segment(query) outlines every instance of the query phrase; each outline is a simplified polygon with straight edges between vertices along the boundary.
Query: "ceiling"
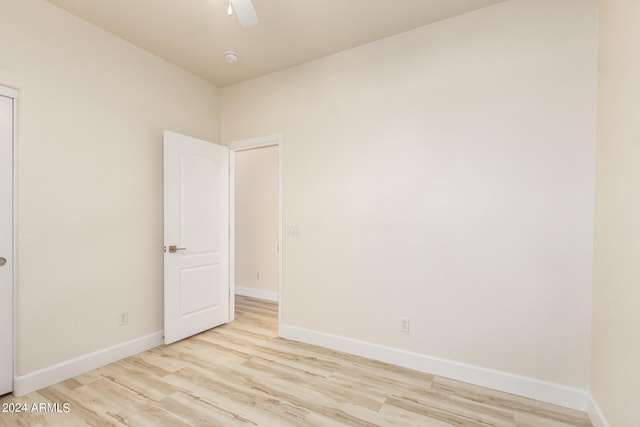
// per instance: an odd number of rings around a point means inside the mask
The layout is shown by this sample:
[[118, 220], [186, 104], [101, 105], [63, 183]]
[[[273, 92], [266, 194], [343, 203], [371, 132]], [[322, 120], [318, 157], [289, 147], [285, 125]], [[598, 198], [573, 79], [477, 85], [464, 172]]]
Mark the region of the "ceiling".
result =
[[[228, 0], [46, 0], [51, 3], [140, 47], [220, 87], [226, 86], [309, 61], [503, 1], [499, 0], [252, 0], [260, 20], [255, 27], [242, 27], [235, 16], [227, 16]], [[237, 64], [228, 64], [224, 57], [225, 51], [236, 51], [240, 58]]]

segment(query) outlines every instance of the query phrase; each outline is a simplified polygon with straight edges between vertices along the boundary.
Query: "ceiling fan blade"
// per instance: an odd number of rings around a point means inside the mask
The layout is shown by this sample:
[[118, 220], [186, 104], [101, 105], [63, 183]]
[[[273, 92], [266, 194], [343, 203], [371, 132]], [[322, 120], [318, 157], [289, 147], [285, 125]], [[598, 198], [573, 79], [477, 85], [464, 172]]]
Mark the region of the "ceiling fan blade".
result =
[[251, 0], [230, 0], [233, 7], [235, 11], [242, 26], [248, 27], [256, 25], [258, 21], [258, 17], [254, 7]]

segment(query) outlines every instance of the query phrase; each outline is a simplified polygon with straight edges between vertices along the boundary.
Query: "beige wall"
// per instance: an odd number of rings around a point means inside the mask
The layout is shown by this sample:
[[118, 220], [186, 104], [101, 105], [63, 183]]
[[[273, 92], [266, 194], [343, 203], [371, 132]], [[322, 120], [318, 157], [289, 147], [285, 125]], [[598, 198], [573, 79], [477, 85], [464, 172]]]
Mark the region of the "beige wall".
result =
[[[284, 237], [283, 324], [464, 363], [583, 389], [588, 387], [589, 371], [596, 92], [596, 1], [572, 0], [513, 0], [221, 90], [221, 129], [223, 142], [282, 131], [284, 140], [284, 223], [299, 226], [300, 237]], [[400, 317], [411, 317], [411, 333], [401, 333]]]
[[[218, 140], [218, 90], [209, 84], [40, 0], [0, 0], [0, 83], [19, 89], [18, 156], [18, 199], [17, 374], [22, 375], [154, 332], [162, 330], [162, 129], [169, 129], [209, 140]], [[129, 325], [117, 327], [118, 311], [129, 311]]]
[[640, 271], [640, 197], [637, 189], [640, 178], [640, 123], [638, 119], [640, 102], [640, 1], [601, 0], [599, 4], [599, 61], [598, 128], [593, 303], [593, 332], [591, 378], [591, 394], [611, 426], [640, 426], [640, 413], [637, 408], [640, 401]]
[[279, 184], [278, 180], [279, 166], [279, 154], [277, 146], [272, 146], [235, 152], [235, 264], [235, 280], [236, 292], [252, 296], [277, 297], [278, 287], [278, 218]]

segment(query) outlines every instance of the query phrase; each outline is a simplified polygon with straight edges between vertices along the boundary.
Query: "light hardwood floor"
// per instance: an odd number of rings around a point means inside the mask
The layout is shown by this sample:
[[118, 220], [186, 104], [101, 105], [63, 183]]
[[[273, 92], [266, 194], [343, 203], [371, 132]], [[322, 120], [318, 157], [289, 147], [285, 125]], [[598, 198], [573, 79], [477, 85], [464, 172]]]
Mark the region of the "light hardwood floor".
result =
[[33, 403], [57, 403], [61, 411], [67, 402], [69, 413], [0, 414], [0, 426], [272, 426], [413, 426], [436, 427], [455, 426], [546, 427], [591, 426], [587, 416], [582, 413], [475, 386], [313, 346], [277, 338], [277, 304], [244, 297], [237, 297], [236, 302], [236, 321], [171, 345], [153, 349], [20, 398], [7, 395], [0, 398], [0, 403], [26, 403], [29, 409]]

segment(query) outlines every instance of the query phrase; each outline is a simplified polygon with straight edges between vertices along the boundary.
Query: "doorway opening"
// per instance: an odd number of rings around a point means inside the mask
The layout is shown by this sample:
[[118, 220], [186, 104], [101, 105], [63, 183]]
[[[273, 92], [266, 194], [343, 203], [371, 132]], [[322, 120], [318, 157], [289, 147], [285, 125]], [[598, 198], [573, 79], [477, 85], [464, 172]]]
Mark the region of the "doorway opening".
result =
[[228, 144], [230, 150], [231, 212], [230, 218], [231, 226], [231, 286], [232, 298], [238, 295], [278, 302], [278, 325], [281, 326], [282, 312], [282, 152], [282, 135], [271, 135], [267, 136], [237, 141]]

